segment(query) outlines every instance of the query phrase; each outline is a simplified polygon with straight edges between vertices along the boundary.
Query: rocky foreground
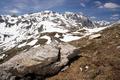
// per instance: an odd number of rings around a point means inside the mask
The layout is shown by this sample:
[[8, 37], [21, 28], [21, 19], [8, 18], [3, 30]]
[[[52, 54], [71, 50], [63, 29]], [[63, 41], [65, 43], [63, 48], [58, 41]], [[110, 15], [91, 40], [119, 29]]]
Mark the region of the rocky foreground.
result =
[[[80, 57], [73, 59], [73, 63], [71, 63], [69, 67], [66, 71], [62, 72], [61, 72], [53, 77], [52, 77], [47, 80], [120, 80], [120, 25], [113, 25], [113, 27], [108, 28], [102, 31], [95, 34], [94, 35], [94, 36], [91, 40], [91, 36], [89, 36], [79, 40], [70, 42], [70, 44], [71, 44], [77, 47], [81, 47], [80, 50]], [[96, 35], [98, 36], [95, 36]]]
[[36, 47], [38, 48], [31, 48], [30, 50], [26, 51], [24, 51], [13, 57], [11, 59], [0, 65], [0, 80], [43, 80], [44, 78], [44, 77], [55, 74], [61, 70], [64, 66], [66, 66], [70, 59], [78, 55], [79, 53], [79, 49], [78, 49], [71, 45], [64, 43], [58, 43], [60, 44], [54, 43], [50, 43], [52, 44]]

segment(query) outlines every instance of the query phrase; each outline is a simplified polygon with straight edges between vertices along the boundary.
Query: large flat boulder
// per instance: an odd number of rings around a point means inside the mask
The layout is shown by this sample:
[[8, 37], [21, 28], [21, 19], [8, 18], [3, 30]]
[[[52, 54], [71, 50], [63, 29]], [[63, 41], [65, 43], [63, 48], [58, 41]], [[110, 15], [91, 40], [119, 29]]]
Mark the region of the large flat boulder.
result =
[[[39, 79], [38, 80], [44, 77], [44, 76], [51, 75], [52, 75], [60, 71], [60, 70], [63, 66], [67, 65], [67, 64], [71, 58], [75, 57], [79, 53], [79, 49], [78, 49], [75, 47], [66, 43], [60, 43], [58, 44], [55, 43], [47, 45], [36, 47], [38, 48], [32, 48], [28, 51], [24, 51], [15, 56], [6, 62], [0, 65], [0, 80], [29, 80], [31, 78], [36, 78], [35, 75], [39, 76]], [[34, 74], [34, 76], [34, 77], [30, 75], [27, 74]], [[29, 79], [26, 78], [30, 77], [29, 78]]]

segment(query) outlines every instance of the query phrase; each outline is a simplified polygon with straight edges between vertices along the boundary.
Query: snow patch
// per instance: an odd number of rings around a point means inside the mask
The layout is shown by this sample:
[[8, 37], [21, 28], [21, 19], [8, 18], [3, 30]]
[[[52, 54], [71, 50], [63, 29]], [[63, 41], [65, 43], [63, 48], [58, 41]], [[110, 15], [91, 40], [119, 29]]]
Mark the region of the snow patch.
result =
[[63, 39], [59, 39], [62, 41], [67, 42], [80, 39], [82, 37], [74, 36], [70, 35], [72, 34], [65, 34], [67, 35], [63, 35]]
[[34, 40], [26, 44], [31, 46], [35, 45], [35, 43], [39, 40]]
[[82, 28], [88, 31], [89, 33], [93, 33], [98, 32], [108, 27], [102, 27], [98, 28], [92, 28], [94, 29]]
[[48, 21], [42, 21], [39, 23], [45, 27], [43, 27], [44, 31], [42, 31], [42, 33], [47, 32], [57, 32], [64, 33], [68, 32], [68, 30], [61, 28], [64, 26], [59, 26], [56, 24], [52, 22]]
[[26, 42], [21, 44], [17, 47], [20, 48], [24, 46], [26, 46]]
[[41, 45], [36, 45], [32, 48], [36, 48], [40, 46]]
[[55, 36], [55, 37], [59, 38], [60, 36], [60, 34], [59, 36], [57, 32]]

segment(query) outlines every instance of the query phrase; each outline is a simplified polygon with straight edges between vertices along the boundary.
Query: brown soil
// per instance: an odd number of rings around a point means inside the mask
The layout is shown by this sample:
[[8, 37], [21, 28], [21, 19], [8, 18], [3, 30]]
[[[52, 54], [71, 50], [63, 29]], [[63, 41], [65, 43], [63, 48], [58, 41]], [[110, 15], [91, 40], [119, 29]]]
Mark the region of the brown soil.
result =
[[100, 32], [99, 32], [102, 36], [99, 38], [91, 40], [88, 39], [88, 37], [75, 41], [69, 43], [77, 47], [80, 47], [80, 56], [77, 60], [72, 63], [71, 64], [68, 69], [63, 72], [60, 72], [56, 75], [52, 77], [50, 77], [46, 80], [120, 80], [120, 25], [114, 25], [114, 27], [111, 27]]

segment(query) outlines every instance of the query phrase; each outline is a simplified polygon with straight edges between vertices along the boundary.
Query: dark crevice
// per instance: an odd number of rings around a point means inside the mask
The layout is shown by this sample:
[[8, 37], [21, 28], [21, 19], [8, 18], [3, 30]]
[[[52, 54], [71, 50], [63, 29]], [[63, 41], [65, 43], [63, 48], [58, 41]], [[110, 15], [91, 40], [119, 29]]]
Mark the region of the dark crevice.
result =
[[33, 73], [29, 73], [27, 74], [22, 77], [16, 77], [15, 80], [45, 80], [45, 78], [40, 76], [41, 75], [38, 75]]
[[79, 55], [75, 57], [70, 59], [67, 65], [69, 65], [70, 67], [71, 63], [72, 63], [79, 59], [79, 58], [83, 56], [79, 56]]
[[60, 53], [61, 49], [62, 48], [59, 48], [58, 57], [57, 61], [60, 61], [61, 59], [61, 51]]
[[47, 74], [45, 77], [45, 78], [49, 78], [58, 74], [64, 67], [68, 65], [69, 67], [71, 64], [72, 63], [80, 58], [80, 56], [77, 56], [69, 60], [68, 64], [65, 65], [60, 67], [59, 71], [53, 74]]

